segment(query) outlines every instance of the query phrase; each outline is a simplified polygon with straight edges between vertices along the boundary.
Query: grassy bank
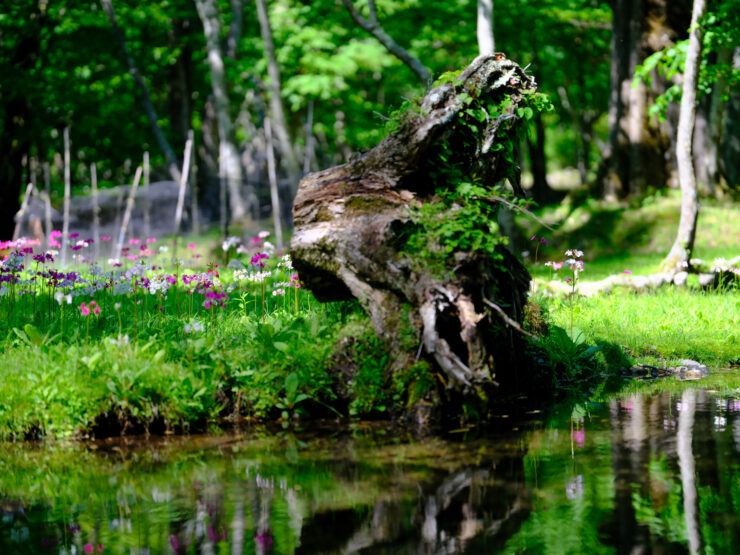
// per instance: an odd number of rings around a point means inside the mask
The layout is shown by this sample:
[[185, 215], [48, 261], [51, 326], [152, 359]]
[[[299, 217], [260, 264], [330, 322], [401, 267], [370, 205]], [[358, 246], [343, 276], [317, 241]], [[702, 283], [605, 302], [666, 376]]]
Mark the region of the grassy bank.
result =
[[[298, 417], [396, 417], [440, 385], [424, 362], [391, 378], [389, 358], [357, 302], [319, 304], [301, 285], [288, 259], [277, 256], [258, 236], [240, 247], [235, 241], [225, 246], [180, 245], [180, 259], [173, 259], [167, 248], [154, 249], [157, 241], [132, 243], [121, 259], [79, 260], [63, 273], [33, 245], [6, 245], [5, 254], [16, 251], [0, 268], [0, 439], [194, 431], [228, 420], [288, 420]], [[591, 298], [574, 297], [572, 306], [569, 298], [534, 297], [529, 320], [530, 330], [543, 336], [530, 346], [541, 368], [538, 388], [551, 397], [554, 390], [576, 387], [593, 375], [614, 375], [638, 362], [662, 365], [687, 357], [717, 368], [740, 362], [740, 291], [734, 287], [718, 292], [670, 288], [642, 295], [622, 290]], [[629, 268], [634, 274], [655, 270], [671, 241], [677, 212], [675, 197], [660, 197], [631, 208], [589, 204], [564, 212], [564, 223], [541, 244], [535, 266], [533, 252], [528, 258], [533, 274], [551, 278], [545, 260], [563, 260], [563, 250], [576, 247], [585, 250], [583, 279], [597, 279]], [[733, 255], [740, 232], [737, 205], [706, 207], [700, 219], [697, 255]], [[219, 266], [202, 262], [225, 256], [232, 262]], [[596, 224], [612, 212], [613, 223], [603, 229]], [[544, 210], [541, 216], [555, 223], [557, 212]], [[486, 416], [479, 410], [465, 415], [477, 418]], [[535, 227], [526, 233], [542, 235]]]
[[[613, 353], [612, 365], [636, 363], [671, 364], [682, 358], [690, 358], [715, 367], [726, 367], [733, 363], [740, 363], [740, 291], [736, 284], [721, 291], [702, 291], [690, 280], [688, 288], [667, 288], [643, 294], [617, 289], [612, 293], [590, 298], [577, 297], [573, 305], [574, 335], [587, 344], [605, 346], [605, 351]], [[579, 276], [580, 281], [592, 281], [627, 271], [637, 276], [658, 272], [663, 257], [670, 249], [678, 224], [680, 198], [674, 191], [619, 206], [590, 200], [576, 207], [566, 202], [556, 208], [542, 209], [539, 215], [557, 230], [550, 231], [526, 219], [520, 219], [519, 223], [527, 237], [537, 236], [538, 242], [530, 241], [530, 251], [525, 260], [533, 276], [542, 279], [566, 279], [572, 276], [564, 268], [558, 271], [544, 265], [547, 261], [564, 261], [564, 250], [577, 248], [584, 251], [584, 270]], [[711, 262], [718, 257], [730, 258], [740, 254], [740, 204], [711, 201], [701, 205], [694, 256]], [[547, 311], [552, 322], [570, 333], [571, 317], [570, 299], [543, 297], [535, 298]]]

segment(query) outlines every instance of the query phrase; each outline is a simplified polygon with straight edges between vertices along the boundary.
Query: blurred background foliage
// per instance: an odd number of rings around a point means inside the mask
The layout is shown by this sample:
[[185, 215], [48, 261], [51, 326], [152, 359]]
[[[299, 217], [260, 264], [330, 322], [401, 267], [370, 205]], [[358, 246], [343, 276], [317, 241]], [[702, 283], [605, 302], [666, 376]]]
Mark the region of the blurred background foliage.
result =
[[[290, 146], [304, 173], [344, 162], [353, 152], [370, 148], [383, 137], [386, 118], [406, 100], [425, 92], [416, 75], [356, 23], [340, 0], [161, 0], [148, 2], [116, 0], [112, 4], [131, 59], [145, 81], [159, 128], [180, 160], [189, 128], [195, 131], [197, 179], [203, 212], [214, 217], [218, 209], [218, 126], [204, 28], [196, 4], [214, 4], [218, 19], [233, 135], [244, 171], [242, 188], [260, 190], [267, 181], [264, 122], [267, 115], [279, 125], [270, 96], [279, 91]], [[672, 146], [677, 115], [675, 87], [680, 81], [692, 1], [632, 0], [497, 0], [493, 15], [496, 49], [528, 68], [556, 108], [535, 124], [520, 154], [526, 185], [533, 185], [532, 196], [541, 204], [558, 199], [557, 189], [582, 186], [594, 196], [624, 197], [676, 185]], [[62, 190], [62, 129], [71, 127], [73, 188], [82, 192], [90, 181], [89, 164], [95, 161], [103, 186], [130, 182], [145, 150], [151, 152], [152, 180], [168, 179], [166, 158], [142, 107], [142, 96], [101, 2], [92, 1], [2, 0], [0, 7], [0, 198], [5, 223], [17, 210], [24, 183], [41, 179], [43, 163], [49, 162], [53, 192]], [[704, 143], [717, 148], [700, 148], [697, 159], [713, 156], [717, 169], [698, 175], [709, 195], [738, 188], [736, 157], [740, 99], [736, 91], [740, 39], [733, 0], [711, 1], [705, 36], [702, 113], [707, 121]], [[466, 66], [477, 54], [477, 0], [377, 0], [378, 21], [389, 34], [434, 75]], [[281, 81], [274, 87], [256, 4], [265, 3]], [[291, 170], [286, 152], [278, 149], [281, 195], [289, 207], [299, 174]], [[638, 178], [623, 173], [616, 184], [608, 168], [625, 164], [639, 168], [657, 166]], [[354, 0], [353, 6], [367, 18], [368, 0]], [[663, 122], [648, 110], [658, 100]], [[644, 132], [634, 133], [635, 120]], [[1, 235], [10, 235], [4, 222]]]

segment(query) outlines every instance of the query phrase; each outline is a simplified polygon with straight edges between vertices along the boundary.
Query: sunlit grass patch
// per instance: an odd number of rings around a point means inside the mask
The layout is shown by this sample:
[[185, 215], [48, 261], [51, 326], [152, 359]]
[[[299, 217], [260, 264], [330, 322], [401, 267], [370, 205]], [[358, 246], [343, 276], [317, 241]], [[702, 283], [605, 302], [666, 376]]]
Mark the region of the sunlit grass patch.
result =
[[[740, 358], [740, 292], [726, 292], [722, 294], [700, 292], [688, 289], [671, 288], [644, 294], [620, 292], [587, 298], [579, 298], [575, 306], [574, 326], [583, 332], [589, 342], [597, 344], [606, 342], [620, 346], [636, 360], [646, 362], [666, 360], [670, 363], [682, 358], [691, 358], [709, 366], [724, 367]], [[570, 322], [569, 303], [564, 300], [550, 298], [542, 301], [549, 309], [551, 318], [556, 325], [568, 329]]]

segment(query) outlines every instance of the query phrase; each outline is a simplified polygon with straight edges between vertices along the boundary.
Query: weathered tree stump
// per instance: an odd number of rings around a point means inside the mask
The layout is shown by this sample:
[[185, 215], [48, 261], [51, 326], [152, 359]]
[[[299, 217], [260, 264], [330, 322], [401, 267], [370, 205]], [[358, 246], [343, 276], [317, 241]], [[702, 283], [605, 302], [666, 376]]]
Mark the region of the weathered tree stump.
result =
[[[511, 204], [499, 192], [493, 194], [493, 186], [507, 179], [518, 190], [518, 172], [510, 146], [502, 148], [501, 143], [519, 144], [514, 138], [533, 111], [526, 107], [537, 85], [517, 64], [499, 55], [478, 57], [458, 76], [428, 92], [417, 109], [407, 112], [398, 129], [369, 151], [340, 166], [307, 175], [301, 180], [293, 208], [295, 230], [290, 244], [294, 264], [308, 288], [323, 302], [357, 297], [366, 310], [378, 335], [385, 340], [394, 356], [393, 370], [400, 370], [424, 356], [448, 390], [478, 394], [499, 382], [514, 383], [524, 354], [523, 333], [520, 326], [530, 280], [527, 270], [501, 245], [493, 251], [463, 250], [447, 253], [444, 272], [426, 267], [423, 260], [405, 251], [404, 238], [414, 230], [413, 208], [440, 200], [440, 194], [457, 186], [440, 178], [437, 169], [441, 144], [455, 169], [491, 190], [492, 194], [479, 202]], [[468, 113], [485, 105], [493, 115], [478, 115], [477, 123]], [[455, 218], [454, 202], [444, 217]]]

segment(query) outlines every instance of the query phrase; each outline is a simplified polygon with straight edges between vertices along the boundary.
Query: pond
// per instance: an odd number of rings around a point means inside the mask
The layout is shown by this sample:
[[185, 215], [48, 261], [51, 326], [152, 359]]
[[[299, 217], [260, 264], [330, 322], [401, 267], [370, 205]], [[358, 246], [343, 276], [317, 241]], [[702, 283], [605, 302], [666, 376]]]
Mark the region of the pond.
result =
[[453, 430], [442, 435], [421, 436], [380, 424], [318, 425], [303, 430], [253, 429], [211, 436], [5, 445], [0, 456], [0, 553], [447, 553], [542, 552], [555, 553], [670, 552], [704, 551], [730, 554], [740, 541], [740, 395], [703, 388], [675, 392], [659, 391], [625, 394], [600, 403], [566, 404], [546, 412], [532, 411], [499, 416], [487, 430]]

